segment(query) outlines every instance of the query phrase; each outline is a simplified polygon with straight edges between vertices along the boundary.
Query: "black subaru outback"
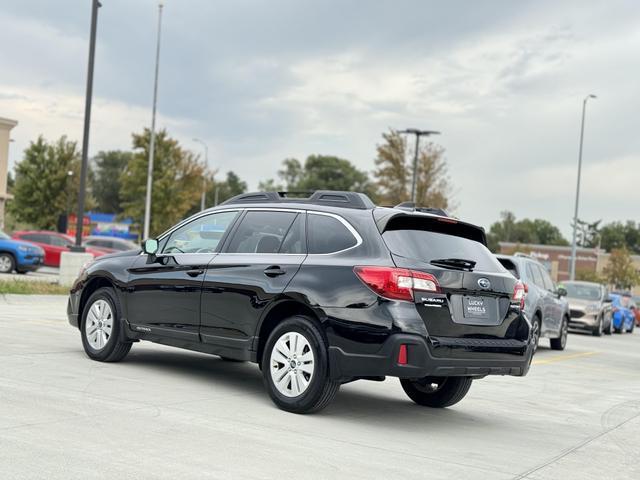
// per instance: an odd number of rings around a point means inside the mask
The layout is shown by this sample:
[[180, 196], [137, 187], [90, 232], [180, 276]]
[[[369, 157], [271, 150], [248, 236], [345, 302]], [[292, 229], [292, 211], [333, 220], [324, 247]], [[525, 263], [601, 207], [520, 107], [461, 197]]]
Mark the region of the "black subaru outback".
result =
[[523, 314], [524, 287], [488, 252], [484, 229], [449, 217], [445, 213], [404, 204], [394, 208], [376, 207], [366, 195], [352, 192], [317, 191], [308, 198], [291, 198], [282, 193], [268, 192], [238, 195], [217, 207], [197, 213], [159, 236], [143, 243], [143, 249], [103, 256], [85, 266], [72, 288], [68, 305], [68, 321], [80, 330], [84, 350], [91, 359], [112, 362], [124, 359], [134, 342], [144, 340], [217, 355], [228, 360], [258, 362], [269, 394], [279, 408], [299, 413], [321, 410], [333, 399], [341, 384], [361, 379], [382, 380], [387, 376], [398, 377], [405, 392], [416, 404], [445, 408], [463, 399], [474, 380], [490, 375], [525, 376], [531, 361], [530, 323]]

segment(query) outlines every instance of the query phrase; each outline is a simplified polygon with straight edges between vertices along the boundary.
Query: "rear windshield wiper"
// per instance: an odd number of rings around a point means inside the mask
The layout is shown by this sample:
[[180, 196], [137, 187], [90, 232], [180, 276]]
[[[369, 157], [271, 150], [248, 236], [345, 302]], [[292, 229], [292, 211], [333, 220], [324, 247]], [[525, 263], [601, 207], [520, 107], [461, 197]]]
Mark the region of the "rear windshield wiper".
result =
[[445, 258], [443, 259], [435, 259], [430, 261], [431, 265], [439, 266], [447, 268], [452, 268], [456, 269], [472, 271], [476, 264], [476, 262], [471, 260], [455, 258]]

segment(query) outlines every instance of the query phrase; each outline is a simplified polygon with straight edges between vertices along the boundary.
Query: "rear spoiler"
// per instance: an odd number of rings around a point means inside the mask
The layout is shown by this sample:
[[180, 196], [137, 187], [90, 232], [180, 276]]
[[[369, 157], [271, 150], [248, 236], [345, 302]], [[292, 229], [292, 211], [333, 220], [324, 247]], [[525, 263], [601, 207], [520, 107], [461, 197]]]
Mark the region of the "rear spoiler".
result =
[[373, 212], [374, 220], [378, 229], [381, 234], [389, 230], [400, 230], [405, 229], [434, 231], [435, 232], [457, 236], [476, 241], [487, 246], [486, 234], [484, 228], [446, 216], [427, 213], [415, 212], [408, 212], [393, 208], [376, 208]]

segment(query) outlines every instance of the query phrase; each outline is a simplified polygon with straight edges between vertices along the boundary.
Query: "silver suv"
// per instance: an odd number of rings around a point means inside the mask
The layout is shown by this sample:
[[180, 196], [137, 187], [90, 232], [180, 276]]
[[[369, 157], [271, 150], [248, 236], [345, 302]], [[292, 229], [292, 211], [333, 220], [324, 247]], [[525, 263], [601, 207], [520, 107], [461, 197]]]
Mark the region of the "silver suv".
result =
[[534, 348], [534, 353], [537, 349], [540, 337], [550, 338], [550, 347], [555, 350], [564, 350], [566, 346], [570, 316], [569, 306], [566, 299], [567, 291], [562, 287], [557, 287], [552, 280], [547, 270], [540, 262], [525, 254], [516, 253], [512, 256], [497, 255], [498, 260], [509, 272], [524, 283], [527, 294], [525, 301], [525, 314], [531, 323]]

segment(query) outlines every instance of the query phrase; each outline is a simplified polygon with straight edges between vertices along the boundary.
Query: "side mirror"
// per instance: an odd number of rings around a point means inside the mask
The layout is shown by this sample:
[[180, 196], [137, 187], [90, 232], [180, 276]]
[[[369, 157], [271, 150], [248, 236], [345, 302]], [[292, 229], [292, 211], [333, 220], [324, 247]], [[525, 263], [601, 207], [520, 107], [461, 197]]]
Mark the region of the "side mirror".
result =
[[143, 240], [142, 246], [144, 253], [145, 253], [149, 255], [154, 255], [157, 253], [159, 245], [157, 240], [155, 239], [148, 239], [144, 241]]
[[566, 297], [568, 293], [565, 287], [559, 286], [556, 291], [556, 293], [559, 298], [564, 297]]

